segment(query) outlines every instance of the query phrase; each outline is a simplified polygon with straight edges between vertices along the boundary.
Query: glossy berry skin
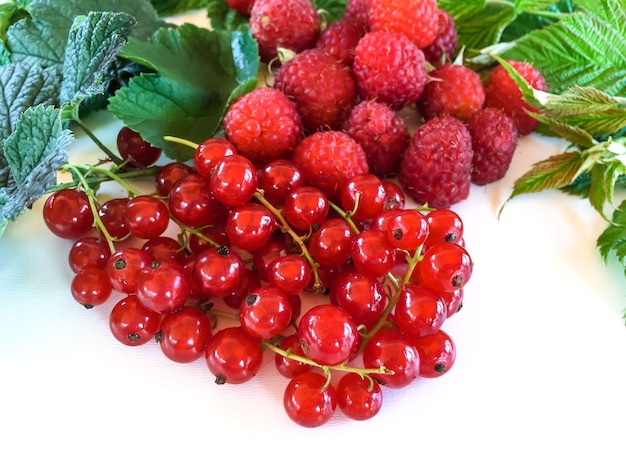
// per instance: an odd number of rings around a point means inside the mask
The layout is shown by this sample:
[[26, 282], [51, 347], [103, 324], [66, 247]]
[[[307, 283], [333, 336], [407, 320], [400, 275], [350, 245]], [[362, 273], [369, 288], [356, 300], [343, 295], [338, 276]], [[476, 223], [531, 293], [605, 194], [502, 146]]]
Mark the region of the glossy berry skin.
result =
[[[310, 371], [313, 367], [312, 365], [298, 361], [298, 360], [286, 357], [276, 352], [274, 360], [276, 368], [281, 375], [290, 379], [304, 372]], [[277, 346], [284, 351], [289, 351], [291, 354], [303, 357], [305, 356], [300, 341], [295, 333], [284, 337]]]
[[334, 218], [323, 221], [317, 230], [313, 232], [308, 242], [308, 248], [311, 255], [320, 266], [331, 267], [335, 267], [340, 266], [347, 262], [350, 254], [350, 249], [354, 235], [349, 225], [344, 219]]
[[154, 147], [149, 143], [143, 139], [139, 133], [125, 126], [123, 126], [118, 133], [116, 142], [119, 153], [128, 166], [135, 168], [140, 168], [147, 167], [156, 163], [162, 153], [162, 149]]
[[257, 271], [249, 268], [244, 270], [242, 283], [236, 291], [223, 298], [225, 304], [229, 307], [234, 309], [238, 309], [245, 298], [251, 290], [261, 286], [261, 281]]
[[152, 257], [147, 252], [135, 247], [125, 247], [112, 254], [107, 261], [105, 269], [109, 277], [114, 290], [128, 294], [135, 293], [136, 289], [137, 279], [143, 270], [149, 268], [153, 261]]
[[211, 297], [225, 297], [236, 291], [241, 285], [243, 281], [245, 266], [241, 256], [235, 252], [223, 247], [218, 248], [209, 248], [197, 255], [194, 265], [192, 276], [204, 295]]
[[350, 372], [341, 377], [335, 388], [337, 393], [338, 402], [338, 406], [346, 416], [352, 419], [361, 421], [369, 419], [377, 415], [381, 408], [383, 403], [383, 395], [381, 387], [377, 382], [366, 377], [362, 377], [354, 372]]
[[294, 228], [303, 231], [309, 231], [313, 226], [321, 224], [327, 217], [329, 210], [329, 202], [327, 196], [319, 189], [308, 185], [295, 189], [286, 199], [283, 209], [284, 215], [288, 223]]
[[168, 196], [168, 208], [173, 218], [181, 224], [196, 228], [203, 227], [210, 224], [215, 219], [218, 208], [218, 202], [213, 196], [210, 185], [209, 180], [200, 174], [192, 174], [181, 179], [174, 184]]
[[262, 366], [263, 358], [263, 351], [260, 339], [254, 338], [248, 334], [240, 327], [227, 327], [215, 332], [208, 342], [205, 352], [205, 358], [209, 371], [216, 376], [216, 384], [240, 384], [248, 381], [256, 375]]
[[390, 330], [380, 330], [368, 341], [363, 350], [363, 363], [366, 368], [377, 368], [382, 366], [395, 373], [391, 374], [372, 374], [377, 380], [387, 387], [392, 388], [401, 388], [407, 386], [418, 376], [420, 368], [420, 358], [417, 350], [413, 345], [408, 336], [401, 332]]
[[92, 229], [94, 222], [94, 217], [90, 206], [89, 199], [85, 192], [70, 188], [60, 190], [55, 192], [46, 199], [43, 208], [43, 218], [47, 227], [52, 233], [58, 237], [66, 239], [76, 239], [85, 235]]
[[431, 245], [442, 242], [461, 243], [463, 239], [464, 231], [464, 224], [459, 214], [452, 210], [448, 209], [437, 209], [429, 212], [425, 215], [429, 228], [429, 234], [427, 240], [427, 245]]
[[292, 317], [292, 312], [291, 303], [287, 294], [280, 289], [270, 286], [260, 286], [250, 291], [244, 298], [239, 307], [239, 317], [242, 328], [251, 336], [262, 339], [269, 339], [278, 336], [286, 329], [290, 322]]
[[272, 213], [265, 207], [259, 204], [249, 203], [245, 203], [231, 209], [227, 218], [225, 227], [226, 233], [233, 247], [251, 252], [266, 245], [269, 241], [277, 227], [277, 223]]
[[296, 189], [305, 184], [303, 174], [299, 167], [290, 160], [282, 159], [277, 159], [270, 162], [260, 169], [258, 173], [258, 185], [264, 196], [271, 204], [277, 207], [282, 207], [287, 196]]
[[128, 295], [115, 304], [109, 317], [109, 325], [114, 337], [123, 344], [131, 346], [136, 346], [144, 344], [152, 340], [160, 329], [161, 315], [145, 307], [139, 300], [136, 295]]
[[402, 289], [391, 318], [397, 325], [400, 330], [410, 336], [426, 336], [434, 333], [440, 329], [447, 317], [447, 304], [441, 295], [431, 289], [419, 285], [411, 284], [407, 284]]
[[177, 239], [167, 236], [163, 236], [148, 240], [141, 246], [141, 249], [150, 255], [154, 261], [173, 261], [181, 265], [185, 263], [186, 256], [182, 245]]
[[434, 245], [427, 250], [422, 260], [419, 264], [419, 282], [423, 285], [431, 288], [438, 292], [445, 291], [451, 291], [463, 288], [471, 278], [473, 267], [473, 262], [469, 254], [465, 248], [457, 244], [444, 242]]
[[313, 307], [303, 314], [298, 325], [298, 336], [302, 344], [307, 357], [321, 365], [336, 365], [346, 361], [352, 357], [356, 351], [359, 343], [357, 326], [346, 310], [337, 306], [322, 304]]
[[343, 187], [340, 194], [341, 205], [344, 210], [349, 213], [354, 220], [370, 220], [383, 210], [386, 199], [385, 187], [381, 178], [371, 173], [351, 177]]
[[177, 162], [170, 162], [162, 167], [160, 169], [155, 177], [155, 188], [159, 196], [168, 196], [171, 189], [176, 182], [184, 177], [195, 173], [194, 169], [185, 163]]
[[456, 346], [450, 335], [441, 329], [431, 335], [412, 339], [412, 343], [416, 348], [419, 353], [421, 364], [419, 376], [429, 378], [435, 378], [447, 373], [454, 364], [456, 359]]
[[184, 363], [192, 362], [200, 358], [205, 354], [206, 346], [212, 334], [212, 330], [210, 318], [201, 310], [195, 307], [186, 306], [181, 309], [173, 313], [164, 316], [160, 326], [159, 344], [165, 356], [175, 362]]
[[348, 271], [339, 275], [330, 287], [330, 299], [332, 303], [341, 307], [347, 311], [353, 319], [357, 325], [365, 325], [369, 330], [377, 322], [387, 304], [387, 298], [383, 285], [378, 279], [361, 273]]
[[232, 155], [219, 161], [215, 167], [210, 180], [210, 187], [215, 199], [224, 205], [233, 207], [248, 202], [253, 196], [257, 188], [258, 179], [255, 167], [250, 160], [240, 155]]
[[337, 406], [337, 395], [334, 387], [330, 384], [326, 384], [326, 377], [316, 372], [310, 371], [299, 374], [291, 379], [286, 388], [284, 393], [283, 400], [284, 408], [289, 418], [296, 423], [304, 427], [312, 428], [321, 426], [330, 420]]
[[357, 271], [370, 276], [377, 277], [387, 274], [393, 267], [396, 261], [396, 253], [395, 249], [388, 239], [385, 233], [374, 229], [369, 229], [361, 232], [354, 237], [351, 248], [351, 257]]
[[91, 266], [87, 266], [75, 274], [70, 287], [72, 297], [79, 303], [88, 308], [100, 305], [107, 301], [110, 296], [112, 291], [112, 287], [107, 274], [102, 268]]
[[168, 227], [169, 223], [169, 211], [167, 205], [159, 199], [148, 195], [140, 195], [129, 200], [127, 204], [125, 213], [126, 225], [130, 233], [139, 238], [144, 239], [148, 239], [155, 238], [163, 234]]
[[234, 155], [239, 153], [237, 147], [227, 139], [215, 137], [216, 138], [210, 138], [199, 144], [194, 153], [193, 159], [194, 167], [199, 174], [209, 179], [215, 167], [219, 161], [228, 156]]
[[254, 265], [261, 281], [267, 282], [268, 278], [268, 267], [276, 258], [284, 256], [288, 253], [284, 240], [271, 239], [266, 245], [254, 251], [252, 255]]
[[313, 275], [311, 267], [307, 261], [303, 257], [294, 254], [291, 254], [275, 259], [268, 267], [267, 275], [269, 284], [280, 289], [289, 295], [297, 294], [304, 290], [310, 282]]
[[122, 197], [120, 198], [113, 198], [103, 203], [98, 210], [98, 214], [110, 237], [118, 240], [122, 240], [129, 235], [129, 231], [126, 225], [125, 211], [130, 198]]
[[72, 271], [76, 273], [89, 266], [97, 267], [103, 269], [106, 265], [106, 263], [111, 254], [108, 244], [103, 240], [98, 237], [92, 236], [85, 236], [75, 241], [69, 251], [68, 256], [68, 263]]
[[428, 222], [425, 216], [417, 210], [405, 209], [398, 213], [388, 221], [386, 233], [387, 237], [391, 244], [397, 248], [409, 251], [414, 251], [424, 244], [429, 234], [429, 229]]
[[136, 291], [137, 297], [143, 305], [152, 310], [162, 313], [171, 313], [183, 307], [190, 295], [191, 291], [191, 284], [181, 265], [173, 261], [156, 261], [148, 268], [143, 270], [137, 278]]

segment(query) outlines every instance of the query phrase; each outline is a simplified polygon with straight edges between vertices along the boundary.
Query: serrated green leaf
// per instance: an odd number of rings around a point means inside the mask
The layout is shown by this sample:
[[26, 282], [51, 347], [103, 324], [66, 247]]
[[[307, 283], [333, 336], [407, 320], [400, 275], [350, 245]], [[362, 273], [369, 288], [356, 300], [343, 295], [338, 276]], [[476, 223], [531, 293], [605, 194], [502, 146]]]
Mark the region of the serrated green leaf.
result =
[[54, 68], [43, 69], [37, 65], [31, 66], [20, 63], [14, 63], [0, 67], [0, 144], [15, 130], [15, 124], [22, 113], [29, 108], [40, 104], [47, 105], [55, 105], [60, 85], [60, 71]]
[[243, 15], [232, 9], [228, 5], [224, 0], [208, 0], [206, 5], [207, 15], [210, 19], [211, 27], [216, 30], [235, 31], [247, 27], [249, 22], [248, 17]]
[[184, 24], [177, 28], [165, 28], [159, 31], [149, 43], [131, 39], [123, 49], [121, 54], [128, 59], [140, 61], [155, 71], [131, 79], [127, 87], [123, 87], [111, 98], [108, 108], [112, 113], [153, 145], [164, 149], [167, 155], [178, 160], [187, 160], [193, 156], [192, 149], [164, 140], [164, 136], [171, 135], [196, 142], [200, 142], [212, 136], [218, 127], [227, 104], [236, 96], [255, 87], [259, 63], [257, 46], [249, 31], [241, 32], [212, 31], [189, 24]]
[[500, 4], [490, 4], [476, 16], [457, 23], [457, 31], [459, 47], [464, 47], [471, 50], [480, 50], [499, 41], [505, 28], [516, 18], [517, 14], [513, 5], [504, 3]]
[[[205, 7], [214, 0], [150, 0], [150, 2], [160, 16], [169, 16], [203, 8]], [[219, 0], [224, 3], [224, 0]]]
[[623, 201], [617, 209], [613, 213], [611, 223], [599, 236], [596, 244], [602, 257], [606, 262], [611, 253], [614, 253], [620, 263], [624, 265], [626, 273], [626, 201]]
[[597, 143], [591, 134], [582, 128], [570, 125], [557, 119], [551, 118], [543, 114], [529, 112], [530, 115], [539, 121], [540, 125], [536, 130], [538, 134], [554, 137], [558, 137], [570, 142], [584, 149], [591, 147]]
[[545, 96], [544, 92], [533, 89], [523, 77], [506, 61], [499, 57], [495, 57], [498, 63], [504, 68], [519, 87], [526, 103], [535, 108], [542, 108], [542, 104], [538, 96]]
[[73, 140], [73, 134], [62, 126], [60, 115], [60, 110], [50, 106], [39, 105], [28, 109], [21, 115], [15, 126], [15, 131], [5, 140], [3, 148], [11, 173], [7, 186], [1, 188], [0, 195], [0, 225], [4, 226], [8, 220], [14, 220], [25, 211], [33, 202], [41, 197], [56, 184], [56, 170], [67, 161], [67, 148]]
[[7, 36], [7, 43], [11, 56], [12, 62], [23, 62], [29, 64], [36, 64], [42, 67], [48, 67], [62, 64], [64, 59], [64, 54], [68, 33], [51, 27], [45, 22], [34, 19], [28, 18], [17, 22], [8, 29]]
[[467, 0], [463, 1], [453, 0], [438, 0], [438, 6], [448, 12], [459, 23], [465, 19], [470, 18], [480, 13], [485, 8], [486, 4], [486, 0]]
[[100, 12], [91, 12], [85, 17], [78, 17], [70, 30], [63, 68], [64, 75], [60, 93], [60, 103], [67, 103], [77, 100], [82, 100], [97, 94], [103, 94], [106, 88], [105, 74], [109, 66], [113, 63], [122, 47], [125, 43], [136, 21], [132, 16], [122, 13]]

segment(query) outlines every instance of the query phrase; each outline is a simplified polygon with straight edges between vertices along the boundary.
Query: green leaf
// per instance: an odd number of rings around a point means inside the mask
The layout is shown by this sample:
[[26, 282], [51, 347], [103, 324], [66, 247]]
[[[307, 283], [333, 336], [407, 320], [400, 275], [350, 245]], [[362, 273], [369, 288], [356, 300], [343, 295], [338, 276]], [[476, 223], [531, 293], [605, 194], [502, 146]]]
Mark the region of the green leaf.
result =
[[459, 23], [465, 19], [470, 18], [479, 13], [486, 7], [486, 0], [468, 0], [464, 1], [452, 0], [438, 0], [438, 6], [446, 11]]
[[39, 105], [28, 109], [24, 112], [16, 123], [15, 130], [5, 141], [3, 150], [11, 173], [5, 184], [0, 190], [0, 227], [4, 227], [9, 220], [14, 220], [31, 206], [33, 202], [41, 197], [56, 184], [56, 169], [67, 161], [67, 148], [73, 140], [73, 135], [68, 129], [64, 129], [60, 117], [60, 110], [50, 106]]
[[347, 4], [347, 0], [314, 0], [313, 2], [316, 8], [320, 13], [322, 19], [329, 23], [336, 21], [343, 17]]
[[503, 3], [499, 4], [490, 4], [477, 15], [463, 21], [457, 23], [457, 31], [459, 47], [463, 46], [469, 49], [480, 50], [499, 41], [505, 28], [509, 24], [516, 18], [517, 14], [513, 5]]
[[57, 65], [62, 65], [64, 58], [64, 53], [67, 40], [67, 32], [51, 27], [48, 23], [34, 19], [28, 18], [16, 23], [9, 28], [7, 34], [7, 43], [11, 56], [12, 62], [23, 62], [29, 64], [36, 64], [44, 68]]
[[543, 29], [532, 32], [520, 39], [513, 48], [503, 53], [503, 57], [530, 62], [542, 72], [551, 91], [557, 93], [577, 85], [597, 88], [610, 95], [623, 96], [626, 92], [626, 11], [620, 9], [618, 0], [608, 0], [602, 2], [613, 15], [610, 19], [586, 11], [574, 13]]
[[597, 241], [597, 246], [605, 262], [608, 261], [608, 257], [613, 253], [624, 267], [626, 272], [626, 199], [620, 205], [613, 213], [611, 224], [602, 232]]
[[210, 19], [211, 27], [216, 30], [235, 31], [248, 27], [249, 20], [247, 16], [242, 15], [229, 7], [227, 3], [223, 0], [207, 0], [207, 14]]
[[31, 67], [21, 63], [14, 63], [0, 67], [0, 144], [15, 130], [15, 125], [21, 114], [29, 108], [40, 104], [47, 105], [55, 104], [60, 86], [60, 73], [55, 69], [43, 69], [36, 65]]
[[547, 117], [546, 115], [528, 112], [530, 115], [540, 122], [540, 126], [536, 130], [537, 133], [548, 136], [561, 138], [570, 142], [583, 148], [588, 148], [592, 146], [596, 143], [592, 135], [582, 128], [571, 125], [553, 118]]
[[128, 126], [138, 132], [153, 145], [164, 149], [166, 154], [178, 160], [187, 160], [193, 156], [193, 150], [182, 145], [166, 141], [162, 137], [170, 135], [200, 143], [215, 134], [228, 103], [238, 95], [255, 87], [259, 63], [257, 46], [249, 31], [241, 32], [212, 31], [189, 24], [184, 24], [177, 28], [165, 28], [159, 31], [149, 43], [131, 39], [123, 49], [121, 54], [128, 59], [138, 61], [155, 71], [132, 78], [127, 87], [121, 88], [110, 100], [108, 109]]
[[[198, 9], [204, 8], [214, 0], [150, 0], [150, 2], [160, 16], [170, 16]], [[219, 0], [224, 3], [224, 0]]]
[[104, 77], [107, 70], [114, 61], [128, 37], [135, 22], [134, 18], [128, 14], [104, 12], [91, 12], [85, 17], [78, 17], [70, 31], [63, 68], [64, 72], [64, 77], [60, 93], [60, 103], [66, 103], [91, 97], [96, 94], [103, 94], [106, 88]]

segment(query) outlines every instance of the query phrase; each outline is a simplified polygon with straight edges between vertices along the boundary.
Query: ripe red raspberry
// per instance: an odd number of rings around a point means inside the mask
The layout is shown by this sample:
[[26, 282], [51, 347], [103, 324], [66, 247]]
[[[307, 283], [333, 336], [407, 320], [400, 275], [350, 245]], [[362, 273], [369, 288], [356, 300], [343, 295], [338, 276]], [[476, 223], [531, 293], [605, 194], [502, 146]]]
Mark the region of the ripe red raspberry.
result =
[[419, 49], [424, 48], [432, 44], [438, 32], [438, 6], [436, 0], [372, 0], [368, 18], [371, 31], [394, 31], [405, 34]]
[[309, 0], [256, 0], [251, 9], [249, 22], [251, 33], [258, 43], [261, 60], [268, 62], [277, 57], [277, 47], [289, 49], [295, 52], [299, 52], [314, 46], [319, 35], [320, 19], [317, 11]]
[[451, 115], [464, 122], [475, 112], [483, 107], [485, 99], [485, 93], [480, 75], [466, 66], [454, 64], [446, 64], [430, 72], [429, 78], [417, 104], [419, 112], [426, 120], [436, 116]]
[[473, 156], [471, 137], [465, 125], [452, 116], [435, 117], [419, 127], [412, 137], [409, 146], [402, 155], [399, 174], [399, 181], [406, 193], [416, 200], [419, 204], [426, 204], [434, 208], [447, 208], [467, 198], [469, 194], [471, 179], [470, 175]]
[[357, 44], [364, 33], [363, 29], [354, 21], [348, 18], [343, 18], [330, 24], [320, 35], [317, 42], [316, 47], [321, 49], [327, 52], [343, 65], [351, 67], [354, 59], [354, 51]]
[[427, 61], [436, 68], [446, 63], [451, 62], [455, 57], [458, 46], [458, 37], [455, 22], [451, 15], [443, 9], [439, 9], [438, 16], [438, 31], [432, 44], [422, 49]]
[[362, 37], [355, 49], [355, 55], [353, 65], [353, 72], [356, 80], [358, 94], [362, 100], [373, 99], [388, 105], [395, 110], [417, 101], [425, 85], [427, 75], [424, 56], [421, 50], [404, 35], [396, 32], [377, 31], [368, 33]]
[[242, 96], [233, 102], [227, 111], [224, 118], [224, 127], [227, 138], [236, 146], [240, 154], [247, 157], [254, 163], [264, 163], [281, 158], [289, 158], [293, 150], [301, 139], [303, 130], [301, 118], [294, 102], [278, 90], [271, 88], [258, 88]]
[[487, 107], [474, 113], [466, 124], [472, 139], [472, 146], [474, 155], [471, 176], [472, 182], [478, 185], [484, 185], [501, 179], [506, 173], [509, 167], [518, 143], [518, 132], [512, 120], [499, 109]]
[[368, 21], [369, 11], [373, 0], [348, 0], [344, 14], [343, 18], [348, 18], [354, 21], [361, 26], [364, 32], [369, 31], [369, 19]]
[[249, 15], [251, 11], [252, 6], [255, 0], [225, 0], [229, 7], [234, 10], [243, 15]]
[[345, 118], [356, 101], [356, 86], [353, 78], [348, 69], [323, 50], [314, 48], [301, 52], [283, 64], [276, 74], [274, 80], [274, 88], [281, 90], [284, 94], [294, 100], [300, 113], [304, 127], [309, 130], [314, 131], [322, 127], [337, 128]]
[[[502, 65], [498, 65], [492, 71], [489, 76], [485, 85], [485, 96], [486, 94], [485, 106], [494, 107], [501, 109], [513, 120], [520, 136], [529, 134], [535, 130], [539, 124], [537, 120], [528, 115], [525, 111], [537, 112], [537, 109], [527, 104], [523, 99], [521, 91], [516, 83], [510, 76], [506, 69]], [[528, 63], [509, 60], [507, 62], [527, 81], [530, 86], [538, 90], [547, 91], [547, 86], [545, 80], [540, 71]]]
[[397, 173], [401, 154], [409, 144], [409, 131], [404, 121], [392, 110], [387, 106], [379, 102], [368, 100], [360, 103], [352, 109], [351, 114], [343, 125], [343, 130], [355, 140], [365, 151], [370, 172], [380, 177], [385, 177]]
[[332, 131], [316, 132], [303, 139], [293, 152], [292, 161], [301, 168], [305, 180], [308, 184], [316, 187], [325, 193], [329, 199], [336, 201], [339, 196], [341, 189], [349, 179], [357, 175], [368, 173], [369, 170], [365, 153], [361, 146], [343, 131]]

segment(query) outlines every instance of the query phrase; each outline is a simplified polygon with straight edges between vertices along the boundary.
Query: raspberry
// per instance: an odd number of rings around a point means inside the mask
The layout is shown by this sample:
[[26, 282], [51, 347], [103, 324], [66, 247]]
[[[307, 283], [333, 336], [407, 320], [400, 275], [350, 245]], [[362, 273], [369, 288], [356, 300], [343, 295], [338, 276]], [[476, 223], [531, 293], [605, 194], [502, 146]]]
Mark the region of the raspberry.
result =
[[432, 44], [438, 32], [438, 8], [436, 0], [372, 0], [368, 18], [371, 31], [394, 31], [405, 34], [419, 49], [424, 48]]
[[344, 17], [356, 22], [362, 29], [365, 32], [369, 31], [369, 19], [368, 21], [369, 11], [373, 0], [348, 0], [344, 14], [343, 18]]
[[[539, 124], [537, 120], [527, 114], [526, 110], [534, 112], [538, 110], [527, 104], [523, 99], [521, 91], [518, 86], [502, 65], [498, 65], [492, 71], [489, 76], [485, 85], [485, 106], [500, 108], [513, 120], [520, 136], [527, 135], [534, 131]], [[507, 62], [528, 82], [530, 86], [538, 90], [547, 91], [547, 86], [544, 78], [540, 72], [529, 63], [509, 60]]]
[[280, 158], [288, 158], [295, 147], [301, 139], [303, 128], [301, 118], [295, 104], [280, 91], [272, 88], [258, 88], [238, 98], [229, 108], [224, 117], [224, 127], [227, 138], [236, 146], [240, 154], [247, 157], [254, 163], [264, 163]]
[[295, 101], [306, 129], [313, 131], [323, 127], [337, 128], [344, 119], [354, 105], [356, 98], [356, 85], [349, 71], [332, 57], [321, 49], [309, 49], [298, 54], [283, 64], [276, 74], [273, 86]]
[[403, 120], [392, 110], [384, 104], [368, 100], [360, 103], [352, 109], [351, 114], [343, 125], [343, 130], [355, 140], [365, 151], [370, 172], [380, 177], [385, 177], [397, 173], [399, 165], [400, 156], [407, 146], [409, 141], [409, 131]]
[[427, 61], [436, 68], [444, 64], [452, 61], [456, 53], [458, 45], [458, 39], [456, 25], [453, 18], [447, 11], [440, 9], [438, 13], [438, 32], [432, 44], [422, 49]]
[[471, 136], [474, 155], [471, 177], [473, 184], [484, 185], [501, 179], [507, 172], [517, 146], [518, 138], [518, 132], [512, 120], [499, 109], [487, 107], [474, 113], [466, 124]]
[[478, 74], [466, 66], [454, 64], [446, 64], [430, 72], [429, 78], [417, 104], [422, 117], [429, 119], [436, 116], [451, 115], [463, 121], [467, 120], [474, 112], [482, 108], [485, 100], [485, 94], [481, 78]]
[[343, 65], [350, 67], [354, 59], [354, 50], [358, 42], [364, 33], [362, 27], [352, 20], [348, 18], [343, 18], [330, 24], [319, 36], [316, 46], [317, 47], [327, 52]]
[[309, 0], [256, 0], [251, 9], [249, 22], [251, 33], [258, 43], [261, 60], [268, 62], [277, 57], [277, 47], [289, 49], [295, 52], [299, 52], [314, 46], [319, 34], [320, 20], [316, 9]]
[[350, 178], [357, 175], [368, 173], [367, 159], [364, 151], [360, 145], [344, 132], [332, 131], [316, 132], [303, 139], [293, 152], [292, 161], [301, 168], [306, 182], [322, 191], [332, 200], [338, 200], [341, 189]]
[[427, 75], [424, 56], [421, 50], [404, 35], [396, 32], [377, 31], [365, 34], [356, 46], [353, 67], [353, 71], [356, 81], [358, 94], [362, 100], [374, 99], [385, 104], [396, 110], [417, 101], [425, 85]]
[[426, 204], [434, 208], [447, 208], [467, 198], [469, 194], [471, 179], [470, 175], [473, 155], [471, 137], [465, 125], [452, 116], [434, 117], [418, 128], [412, 137], [409, 146], [402, 155], [399, 174], [399, 181], [406, 193], [421, 204]]

